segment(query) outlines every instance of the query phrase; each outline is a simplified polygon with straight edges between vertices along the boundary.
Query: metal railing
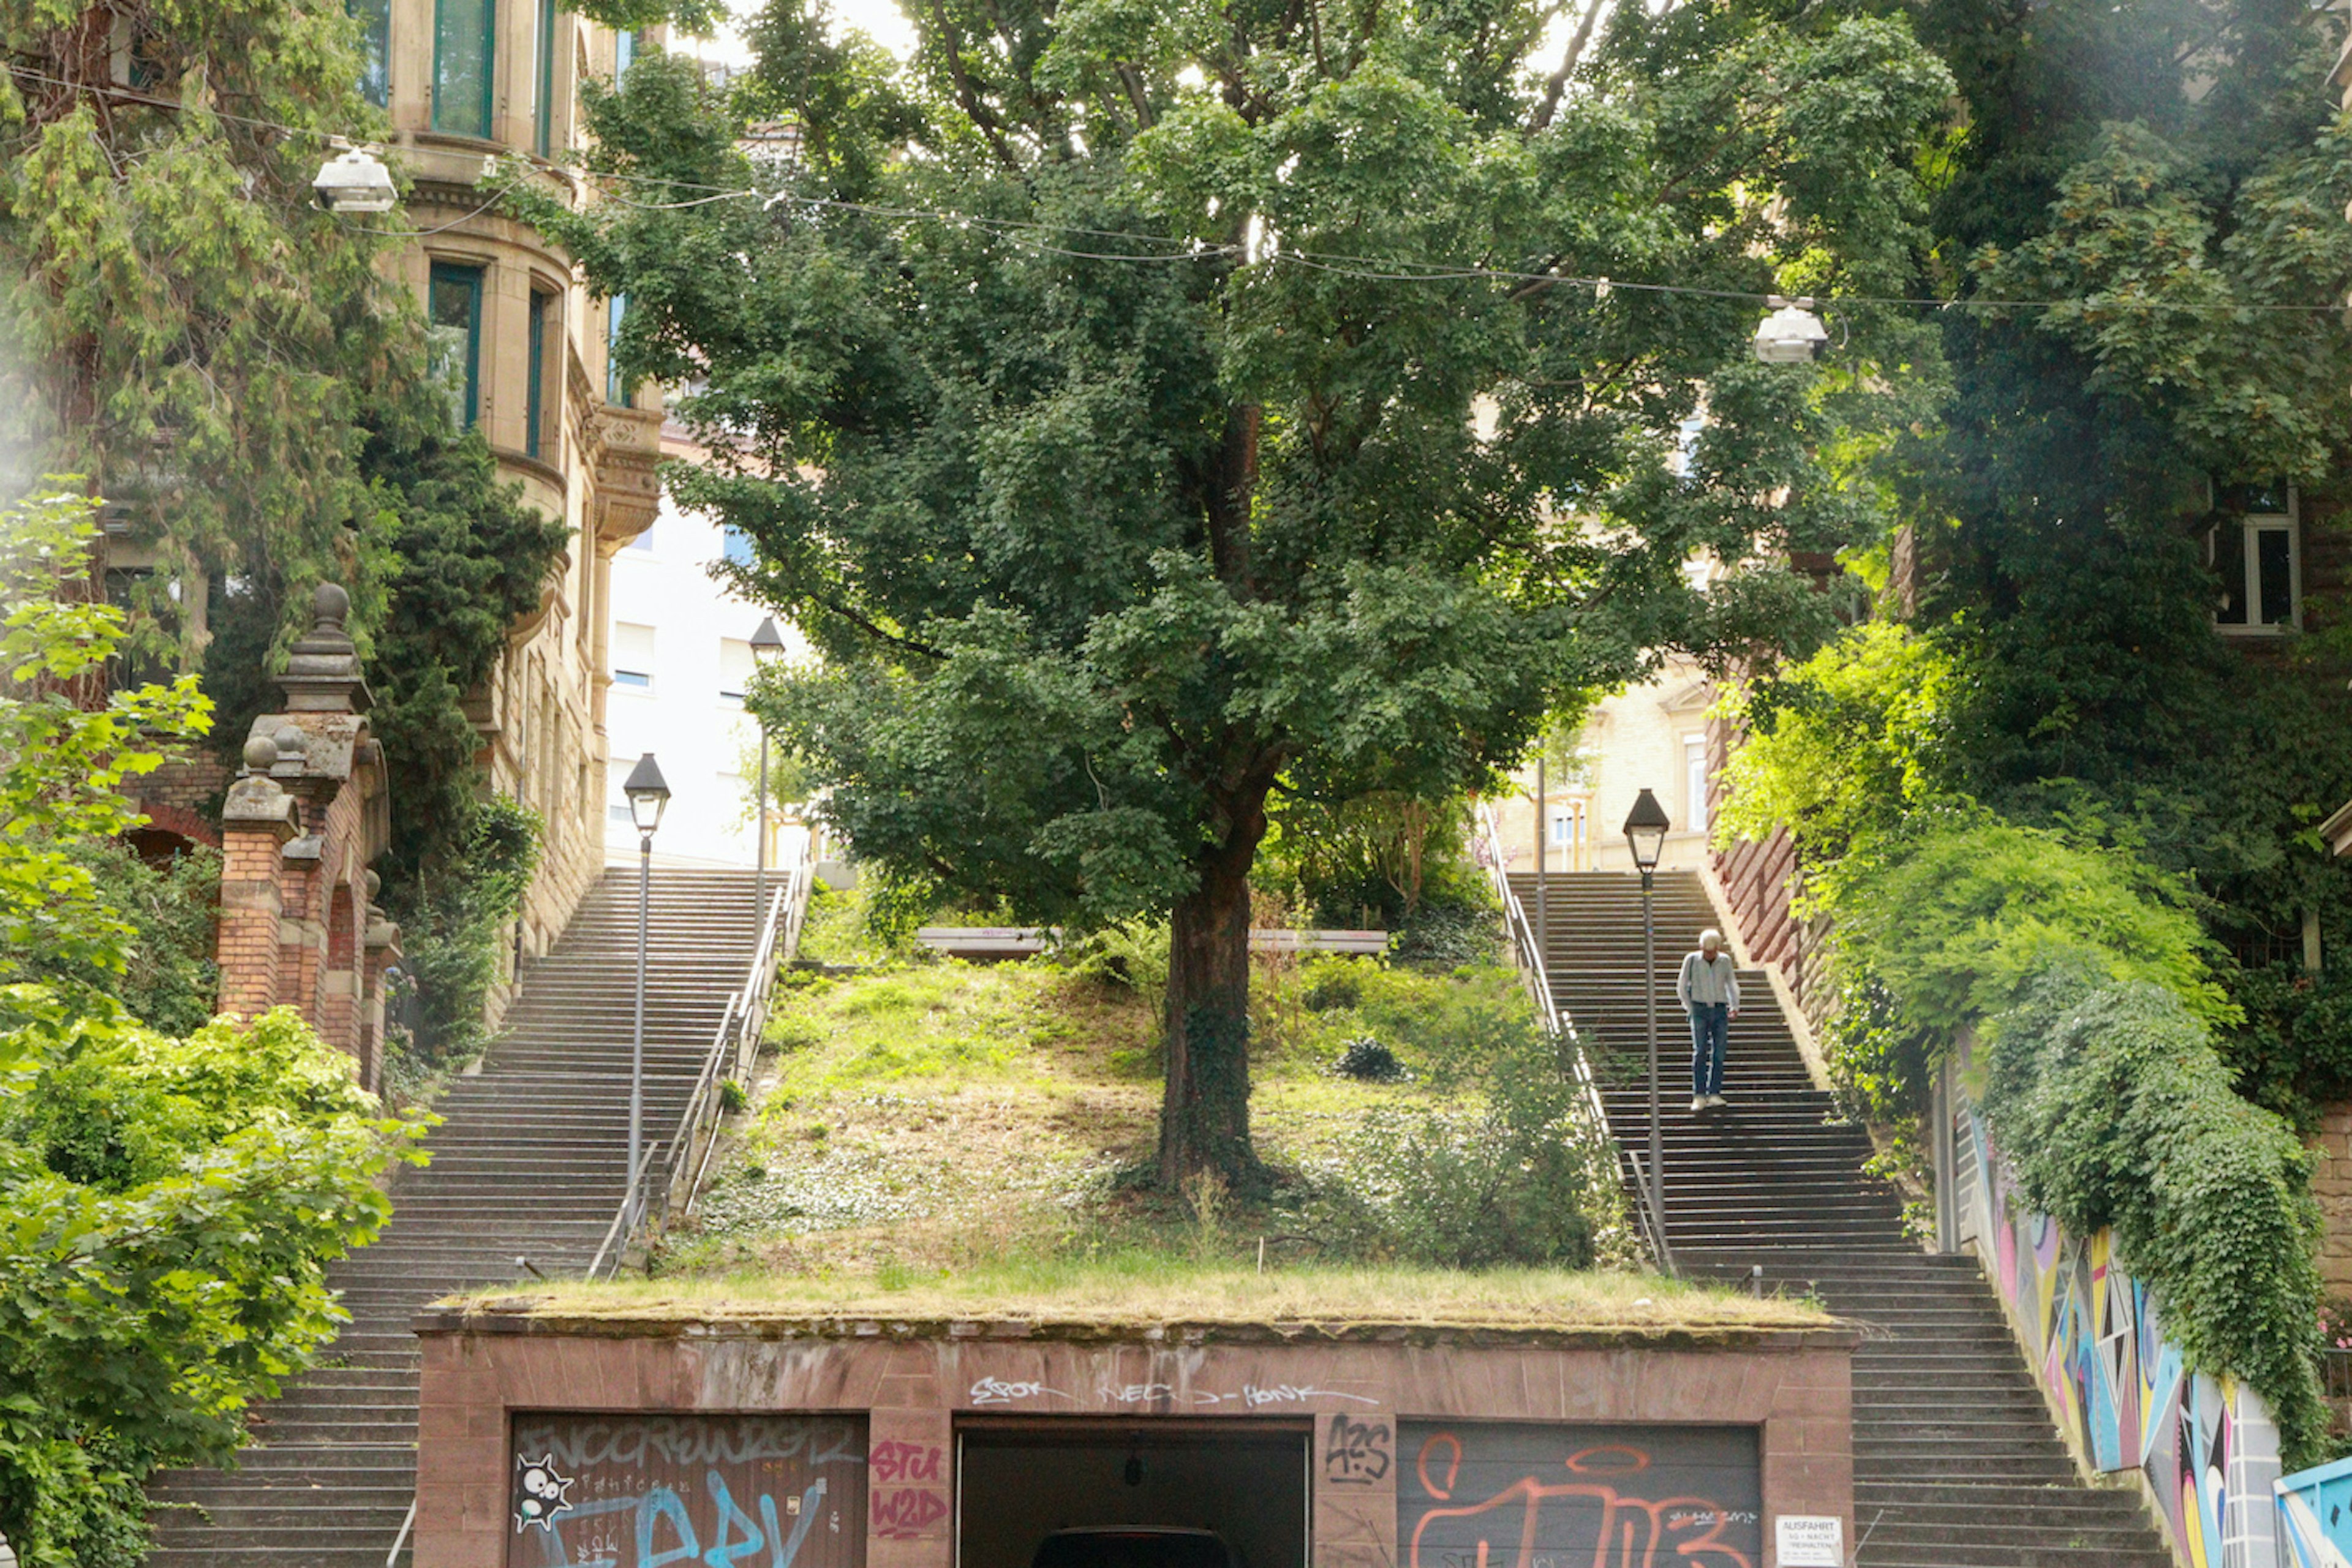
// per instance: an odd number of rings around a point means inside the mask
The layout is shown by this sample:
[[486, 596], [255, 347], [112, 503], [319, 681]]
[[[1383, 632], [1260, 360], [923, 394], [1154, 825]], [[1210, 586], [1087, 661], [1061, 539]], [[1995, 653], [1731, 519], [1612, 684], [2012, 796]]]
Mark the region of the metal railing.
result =
[[1474, 809], [1474, 852], [1486, 869], [1504, 915], [1518, 969], [1565, 1069], [1576, 1083], [1580, 1102], [1597, 1137], [1620, 1147], [1634, 1171], [1636, 1222], [1654, 1261], [1664, 1271], [1673, 1272], [1673, 1258], [1666, 1240], [1663, 1214], [1654, 1211], [1650, 1197], [1654, 1184], [1648, 1180], [1640, 1151], [1613, 1138], [1591, 1063], [1572, 1019], [1558, 1005], [1537, 934], [1522, 903], [1509, 881], [1508, 858], [1492, 806], [1482, 802]]
[[586, 1273], [591, 1280], [609, 1277], [650, 1216], [657, 1222], [693, 1212], [718, 1146], [727, 1108], [724, 1083], [749, 1079], [765, 1026], [776, 973], [796, 956], [816, 871], [803, 839], [799, 861], [784, 869], [784, 879], [770, 898], [744, 985], [728, 996], [688, 1102], [671, 1138], [646, 1144], [635, 1176]]

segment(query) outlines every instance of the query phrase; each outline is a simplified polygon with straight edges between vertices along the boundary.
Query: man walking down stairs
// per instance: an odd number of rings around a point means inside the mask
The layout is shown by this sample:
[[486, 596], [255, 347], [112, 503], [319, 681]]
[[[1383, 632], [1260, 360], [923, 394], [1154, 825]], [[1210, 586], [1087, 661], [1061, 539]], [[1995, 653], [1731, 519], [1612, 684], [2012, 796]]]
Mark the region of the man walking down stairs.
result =
[[[1677, 1265], [1685, 1273], [1745, 1281], [1758, 1267], [1769, 1285], [1814, 1291], [1832, 1311], [1866, 1328], [1853, 1363], [1856, 1562], [1864, 1568], [2169, 1568], [2173, 1561], [2135, 1493], [2083, 1483], [1991, 1290], [1973, 1258], [1928, 1256], [1906, 1236], [1899, 1194], [1862, 1169], [1874, 1151], [1861, 1127], [1832, 1121], [1830, 1098], [1815, 1087], [1765, 975], [1752, 970], [1739, 975], [1742, 1005], [1727, 1043], [1730, 1103], [1692, 1110], [1673, 1092], [1663, 1096], [1665, 1230]], [[1549, 874], [1545, 961], [1557, 1004], [1573, 1020], [1602, 1085], [1603, 1110], [1622, 1146], [1647, 1146], [1645, 983], [1671, 1005], [1683, 945], [1717, 917], [1695, 873], [1663, 873], [1654, 879], [1659, 967], [1645, 973], [1639, 879], [1623, 874]], [[1689, 1035], [1675, 1007], [1660, 1006], [1661, 1071], [1671, 1089]], [[1513, 877], [1523, 903], [1535, 909], [1533, 877]]]
[[[591, 1263], [623, 1199], [625, 1175], [638, 878], [635, 868], [609, 871], [585, 899], [557, 948], [526, 970], [522, 990], [478, 1075], [458, 1079], [433, 1108], [443, 1121], [427, 1140], [431, 1163], [395, 1177], [393, 1218], [379, 1241], [335, 1265], [329, 1275], [352, 1319], [320, 1364], [250, 1417], [255, 1441], [236, 1471], [170, 1471], [151, 1484], [157, 1568], [384, 1568], [415, 1494], [418, 1351], [410, 1322], [420, 1305], [454, 1290], [512, 1280], [529, 1271], [576, 1275]], [[646, 994], [644, 1128], [657, 1151], [683, 1115], [730, 994], [744, 984], [759, 936], [752, 872], [658, 870], [653, 876]]]

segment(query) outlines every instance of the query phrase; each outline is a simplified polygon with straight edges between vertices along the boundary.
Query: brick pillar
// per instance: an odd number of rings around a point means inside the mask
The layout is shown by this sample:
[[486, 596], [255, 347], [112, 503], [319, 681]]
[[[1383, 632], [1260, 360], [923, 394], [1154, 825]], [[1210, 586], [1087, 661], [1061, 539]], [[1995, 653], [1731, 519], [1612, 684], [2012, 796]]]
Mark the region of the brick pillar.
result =
[[[250, 1016], [268, 1011], [285, 998], [281, 971], [280, 927], [282, 916], [283, 850], [298, 831], [296, 802], [263, 770], [238, 780], [228, 792], [223, 811], [223, 867], [217, 944], [221, 1011]], [[262, 743], [268, 754], [259, 765], [265, 771], [275, 759], [275, 750]], [[248, 742], [247, 757], [249, 767], [258, 748]]]
[[364, 919], [358, 1005], [362, 1084], [372, 1091], [382, 1092], [387, 1019], [384, 973], [402, 957], [399, 926], [387, 921], [373, 901], [380, 889], [380, 879], [374, 871], [364, 873]]

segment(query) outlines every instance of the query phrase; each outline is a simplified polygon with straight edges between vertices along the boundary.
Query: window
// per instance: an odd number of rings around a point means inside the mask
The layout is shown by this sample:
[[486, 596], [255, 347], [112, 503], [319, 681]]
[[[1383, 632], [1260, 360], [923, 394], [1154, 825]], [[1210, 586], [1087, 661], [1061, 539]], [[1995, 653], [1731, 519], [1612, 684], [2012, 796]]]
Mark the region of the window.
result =
[[483, 268], [436, 262], [430, 267], [428, 291], [428, 334], [431, 368], [448, 397], [453, 421], [460, 429], [472, 426], [478, 417], [480, 325], [483, 288]]
[[727, 563], [748, 567], [753, 564], [754, 555], [751, 541], [744, 531], [731, 524], [722, 525], [722, 556]]
[[2291, 486], [2274, 485], [2227, 488], [2218, 497], [2221, 518], [2208, 537], [2209, 558], [2220, 583], [2214, 622], [2225, 634], [2246, 635], [2284, 632], [2300, 624], [2300, 563], [2297, 498]]
[[533, 289], [529, 298], [528, 335], [528, 376], [526, 400], [525, 454], [532, 458], [541, 458], [547, 444], [543, 436], [546, 331], [551, 297]]
[[1705, 832], [1708, 826], [1708, 792], [1709, 773], [1706, 742], [1704, 735], [1691, 735], [1685, 738], [1685, 754], [1686, 783], [1686, 826], [1691, 832]]
[[557, 0], [539, 0], [537, 50], [537, 77], [534, 108], [534, 151], [539, 156], [546, 157], [551, 154], [555, 80], [554, 60], [557, 35], [556, 20]]
[[725, 701], [739, 707], [744, 699], [756, 666], [756, 660], [748, 639], [721, 637], [719, 648], [720, 698]]
[[612, 648], [613, 667], [612, 677], [614, 686], [649, 691], [653, 684], [655, 641], [655, 627], [617, 622], [614, 628]]
[[432, 128], [437, 132], [488, 139], [491, 134], [494, 57], [495, 0], [435, 0], [435, 55]]
[[614, 405], [627, 405], [628, 390], [622, 378], [617, 351], [623, 322], [626, 313], [627, 302], [625, 294], [613, 296], [608, 301], [607, 349], [608, 353], [607, 403]]
[[635, 763], [614, 761], [608, 765], [608, 821], [633, 826], [634, 818], [624, 791], [625, 783]]
[[638, 42], [638, 34], [634, 28], [619, 31], [615, 39], [615, 64], [614, 78], [616, 86], [620, 84], [635, 58]]
[[359, 85], [363, 97], [375, 107], [389, 107], [389, 56], [391, 0], [350, 0], [350, 12], [360, 22], [362, 68]]

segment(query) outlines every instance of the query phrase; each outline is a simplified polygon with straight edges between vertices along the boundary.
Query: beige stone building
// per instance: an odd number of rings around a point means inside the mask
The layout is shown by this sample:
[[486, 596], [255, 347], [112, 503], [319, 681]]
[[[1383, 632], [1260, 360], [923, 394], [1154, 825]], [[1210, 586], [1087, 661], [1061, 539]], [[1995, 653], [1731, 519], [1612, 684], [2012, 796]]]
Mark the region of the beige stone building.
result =
[[[1668, 868], [1696, 868], [1706, 863], [1710, 762], [1708, 713], [1717, 696], [1716, 686], [1691, 661], [1670, 658], [1651, 680], [1608, 698], [1594, 707], [1570, 744], [1565, 764], [1557, 755], [1547, 767], [1541, 813], [1549, 829], [1544, 847], [1545, 868], [1555, 871], [1633, 869], [1622, 826], [1642, 788], [1650, 788], [1673, 822], [1660, 864]], [[1492, 801], [1511, 870], [1530, 871], [1536, 865], [1538, 809], [1536, 768], [1532, 762], [1515, 773], [1509, 794]]]
[[529, 226], [488, 211], [479, 182], [488, 156], [518, 161], [575, 201], [582, 193], [559, 161], [586, 140], [579, 106], [583, 83], [624, 69], [639, 40], [585, 21], [550, 0], [360, 0], [354, 7], [369, 35], [366, 93], [388, 111], [395, 132], [385, 160], [414, 184], [404, 212], [418, 237], [398, 261], [403, 276], [424, 303], [457, 417], [481, 427], [506, 479], [521, 481], [527, 501], [565, 522], [571, 538], [546, 582], [539, 611], [515, 626], [498, 671], [468, 701], [490, 787], [539, 811], [547, 825], [540, 873], [528, 897], [515, 951], [532, 956], [550, 946], [604, 865], [608, 605], [613, 556], [655, 519], [660, 416], [658, 389], [625, 387], [610, 370], [606, 347], [625, 301], [597, 300], [576, 279], [572, 261]]

